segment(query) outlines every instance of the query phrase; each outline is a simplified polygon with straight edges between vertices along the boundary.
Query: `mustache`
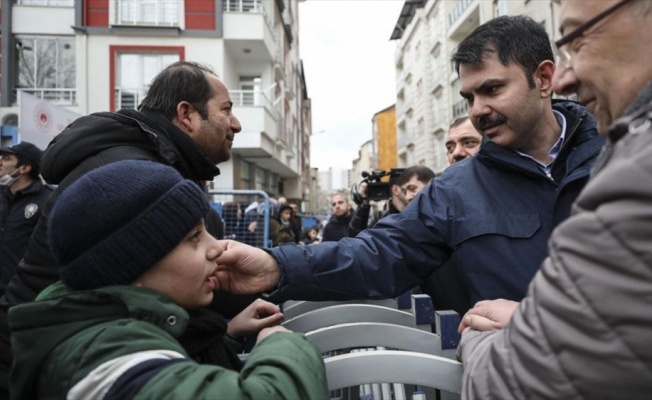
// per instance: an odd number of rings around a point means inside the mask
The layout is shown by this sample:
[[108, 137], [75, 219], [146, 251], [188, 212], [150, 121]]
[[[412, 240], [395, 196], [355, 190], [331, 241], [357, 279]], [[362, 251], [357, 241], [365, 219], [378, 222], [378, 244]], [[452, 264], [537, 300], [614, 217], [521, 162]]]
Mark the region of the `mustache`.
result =
[[483, 116], [479, 118], [477, 125], [477, 130], [482, 131], [488, 128], [505, 123], [507, 121], [506, 117], [498, 113], [495, 117], [489, 116]]

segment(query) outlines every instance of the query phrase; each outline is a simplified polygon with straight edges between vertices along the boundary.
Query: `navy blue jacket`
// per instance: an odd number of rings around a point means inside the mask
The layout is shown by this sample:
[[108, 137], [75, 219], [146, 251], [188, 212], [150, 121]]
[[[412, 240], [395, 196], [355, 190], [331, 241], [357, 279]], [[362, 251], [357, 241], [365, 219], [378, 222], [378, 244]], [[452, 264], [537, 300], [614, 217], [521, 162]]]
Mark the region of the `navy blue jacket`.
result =
[[454, 164], [419, 193], [402, 212], [380, 220], [373, 229], [367, 229], [354, 238], [345, 238], [337, 242], [302, 247], [282, 246], [271, 251], [283, 272], [279, 288], [272, 295], [272, 300], [299, 299], [311, 300], [391, 297], [403, 293], [452, 258], [468, 282], [472, 304], [478, 300], [500, 298], [520, 300], [525, 296], [527, 287], [547, 253], [547, 242], [554, 227], [568, 216], [573, 202], [588, 180], [591, 169], [603, 145], [603, 139], [598, 136], [593, 116], [577, 103], [562, 101], [552, 106], [566, 116], [567, 130], [563, 146], [552, 167], [551, 177], [547, 176], [534, 161], [490, 142], [485, 143], [476, 157]]

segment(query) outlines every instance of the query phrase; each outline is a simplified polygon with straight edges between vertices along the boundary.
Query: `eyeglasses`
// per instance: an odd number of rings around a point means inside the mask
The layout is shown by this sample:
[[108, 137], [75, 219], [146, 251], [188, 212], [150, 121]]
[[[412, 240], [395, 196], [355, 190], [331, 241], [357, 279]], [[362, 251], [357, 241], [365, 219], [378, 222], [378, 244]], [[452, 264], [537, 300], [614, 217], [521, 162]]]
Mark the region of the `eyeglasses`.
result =
[[565, 45], [570, 43], [580, 37], [589, 29], [624, 5], [630, 2], [632, 0], [622, 0], [598, 14], [568, 34], [564, 36], [554, 43], [555, 45], [559, 59], [565, 66], [570, 66], [572, 58], [571, 54], [568, 50], [563, 48]]

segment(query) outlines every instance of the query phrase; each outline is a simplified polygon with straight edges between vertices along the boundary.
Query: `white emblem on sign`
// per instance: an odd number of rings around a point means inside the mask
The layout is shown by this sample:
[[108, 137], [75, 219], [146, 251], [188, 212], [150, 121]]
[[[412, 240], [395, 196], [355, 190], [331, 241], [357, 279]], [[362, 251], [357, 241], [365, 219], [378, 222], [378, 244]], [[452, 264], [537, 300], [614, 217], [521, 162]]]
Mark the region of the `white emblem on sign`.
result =
[[24, 214], [26, 219], [28, 219], [34, 216], [38, 210], [38, 205], [33, 203], [28, 205], [25, 208], [25, 212]]

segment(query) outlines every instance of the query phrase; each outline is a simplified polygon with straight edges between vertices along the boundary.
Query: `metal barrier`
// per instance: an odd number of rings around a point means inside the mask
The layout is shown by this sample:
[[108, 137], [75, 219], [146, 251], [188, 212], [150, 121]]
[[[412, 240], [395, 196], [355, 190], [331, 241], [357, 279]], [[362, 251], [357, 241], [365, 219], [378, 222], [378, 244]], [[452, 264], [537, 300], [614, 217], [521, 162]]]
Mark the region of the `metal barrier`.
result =
[[235, 240], [257, 247], [266, 248], [272, 247], [271, 241], [269, 237], [269, 223], [272, 216], [270, 212], [270, 198], [264, 191], [252, 190], [208, 190], [211, 198], [211, 205], [220, 215], [224, 224], [224, 238]]

